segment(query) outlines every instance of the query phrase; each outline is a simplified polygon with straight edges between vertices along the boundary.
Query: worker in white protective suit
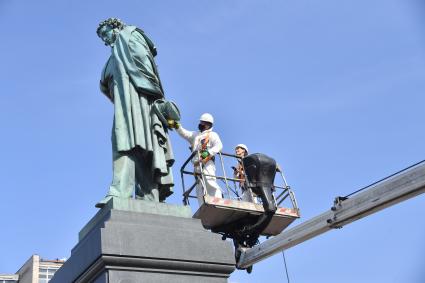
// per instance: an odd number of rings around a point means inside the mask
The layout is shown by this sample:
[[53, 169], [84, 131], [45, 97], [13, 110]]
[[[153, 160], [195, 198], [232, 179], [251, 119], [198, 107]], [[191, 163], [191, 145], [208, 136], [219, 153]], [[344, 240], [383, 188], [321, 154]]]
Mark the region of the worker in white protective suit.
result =
[[191, 144], [191, 150], [197, 152], [192, 160], [194, 167], [195, 173], [202, 173], [211, 176], [197, 176], [197, 186], [196, 186], [199, 205], [202, 205], [204, 201], [202, 197], [206, 194], [218, 198], [222, 198], [222, 192], [220, 187], [217, 183], [215, 177], [211, 177], [216, 175], [215, 159], [215, 155], [222, 150], [222, 143], [218, 134], [212, 131], [214, 120], [212, 115], [208, 113], [205, 113], [201, 115], [198, 127], [199, 131], [189, 131], [185, 129], [177, 122], [174, 126], [178, 134], [185, 139]]

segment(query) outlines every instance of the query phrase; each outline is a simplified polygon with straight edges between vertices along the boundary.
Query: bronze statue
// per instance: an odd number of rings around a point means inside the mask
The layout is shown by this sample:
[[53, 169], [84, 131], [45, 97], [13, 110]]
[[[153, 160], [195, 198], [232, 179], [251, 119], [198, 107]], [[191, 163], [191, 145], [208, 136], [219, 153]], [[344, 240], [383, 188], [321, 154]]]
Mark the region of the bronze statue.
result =
[[131, 198], [135, 189], [135, 198], [153, 201], [164, 201], [166, 197], [172, 194], [173, 178], [171, 167], [174, 163], [174, 159], [167, 128], [163, 123], [155, 105], [157, 101], [163, 101], [164, 93], [154, 59], [157, 53], [155, 46], [142, 30], [134, 26], [126, 25], [118, 19], [110, 18], [98, 24], [97, 35], [111, 48], [112, 53], [103, 69], [100, 82], [101, 91], [109, 98], [114, 105], [114, 119], [112, 133], [113, 163], [113, 181], [105, 198], [95, 206], [103, 207], [111, 197]]

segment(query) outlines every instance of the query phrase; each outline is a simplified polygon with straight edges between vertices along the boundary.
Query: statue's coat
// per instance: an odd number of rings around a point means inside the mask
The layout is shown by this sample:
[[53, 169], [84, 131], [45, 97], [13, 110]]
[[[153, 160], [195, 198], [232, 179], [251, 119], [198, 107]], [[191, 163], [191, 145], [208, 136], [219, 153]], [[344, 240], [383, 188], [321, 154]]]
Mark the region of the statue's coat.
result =
[[159, 184], [160, 200], [164, 200], [171, 192], [173, 181], [171, 167], [174, 162], [172, 149], [167, 130], [162, 124], [152, 107], [155, 100], [165, 97], [164, 95], [159, 76], [153, 57], [157, 53], [152, 43], [141, 30], [133, 26], [126, 26], [119, 34], [112, 49], [112, 53], [102, 72], [102, 78], [100, 84], [101, 90], [114, 104], [114, 122], [112, 134], [112, 138], [116, 145], [118, 151], [141, 150], [150, 154], [155, 182]]

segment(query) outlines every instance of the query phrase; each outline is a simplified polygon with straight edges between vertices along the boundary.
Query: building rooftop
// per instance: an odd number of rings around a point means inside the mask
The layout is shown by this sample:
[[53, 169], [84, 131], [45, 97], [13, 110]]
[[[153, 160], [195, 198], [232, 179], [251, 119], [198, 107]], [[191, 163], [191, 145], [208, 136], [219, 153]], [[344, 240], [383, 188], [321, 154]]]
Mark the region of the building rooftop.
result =
[[17, 283], [21, 282], [30, 283], [46, 283], [50, 281], [56, 271], [62, 266], [66, 259], [52, 259], [54, 260], [40, 258], [40, 255], [32, 255], [19, 269], [15, 274], [0, 274], [0, 283]]

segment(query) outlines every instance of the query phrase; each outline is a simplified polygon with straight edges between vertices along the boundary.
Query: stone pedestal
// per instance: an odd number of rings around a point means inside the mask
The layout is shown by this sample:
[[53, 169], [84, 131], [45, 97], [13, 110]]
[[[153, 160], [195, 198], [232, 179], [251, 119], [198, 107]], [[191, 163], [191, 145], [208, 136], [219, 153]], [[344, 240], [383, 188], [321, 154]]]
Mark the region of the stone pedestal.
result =
[[70, 257], [63, 266], [56, 273], [50, 283], [78, 283], [82, 282], [105, 283], [142, 283], [147, 282], [158, 283], [183, 282], [188, 283], [195, 282], [218, 283], [226, 282], [230, 274], [235, 268], [235, 264], [232, 246], [230, 242], [221, 240], [221, 236], [205, 230], [199, 220], [190, 218], [191, 212], [189, 207], [133, 200], [112, 199], [105, 207], [100, 210], [79, 234], [79, 242], [73, 249]]

